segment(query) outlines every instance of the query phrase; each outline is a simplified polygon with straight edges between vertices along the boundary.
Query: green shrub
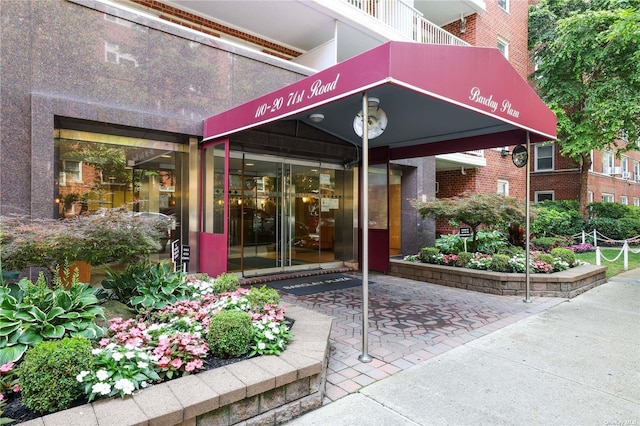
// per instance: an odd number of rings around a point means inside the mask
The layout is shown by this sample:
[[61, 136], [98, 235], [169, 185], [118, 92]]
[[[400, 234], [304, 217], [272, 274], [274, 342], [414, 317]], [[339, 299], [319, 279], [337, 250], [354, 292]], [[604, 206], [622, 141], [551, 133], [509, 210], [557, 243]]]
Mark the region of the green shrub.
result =
[[588, 205], [589, 210], [590, 208], [591, 213], [594, 218], [602, 218], [619, 219], [631, 216], [632, 212], [629, 206], [623, 204], [608, 202], [595, 202]]
[[18, 368], [19, 385], [22, 393], [22, 402], [28, 408], [38, 413], [48, 413], [68, 409], [73, 402], [84, 394], [75, 377], [83, 370], [92, 370], [92, 364], [91, 344], [86, 338], [74, 337], [57, 341], [43, 342], [30, 349], [26, 353], [22, 362]]
[[572, 250], [564, 248], [559, 247], [551, 250], [551, 255], [555, 258], [559, 258], [570, 266], [574, 266], [576, 259], [575, 254]]
[[213, 287], [216, 294], [236, 291], [240, 286], [238, 277], [232, 274], [224, 273], [217, 276], [214, 281]]
[[498, 250], [496, 254], [502, 254], [506, 255], [511, 258], [516, 256], [518, 255], [522, 255], [526, 252], [525, 251], [522, 247], [510, 245], [509, 245], [502, 247]]
[[545, 208], [546, 205], [537, 208], [535, 220], [532, 221], [530, 230], [534, 234], [542, 237], [546, 236], [563, 235], [573, 235], [582, 231], [584, 222], [577, 209], [574, 211], [563, 211], [552, 208]]
[[503, 254], [496, 254], [492, 256], [490, 265], [489, 266], [489, 270], [497, 272], [510, 272], [511, 270], [510, 261], [509, 263], [510, 257]]
[[249, 292], [246, 296], [248, 300], [251, 307], [261, 310], [264, 305], [279, 305], [281, 301], [281, 297], [276, 290], [265, 285], [259, 288], [255, 287], [251, 288]]
[[426, 263], [435, 263], [435, 259], [438, 254], [440, 254], [440, 250], [438, 248], [434, 247], [423, 247], [425, 248], [421, 248], [419, 256], [421, 262]]
[[554, 248], [558, 247], [562, 247], [569, 246], [573, 244], [573, 240], [571, 238], [561, 237], [541, 237], [530, 240], [534, 250], [536, 250], [548, 252]]
[[[595, 218], [587, 222], [584, 230], [590, 233], [595, 229], [602, 235], [612, 240], [622, 240], [626, 238], [634, 236], [627, 233], [627, 229], [621, 227], [621, 220], [603, 217], [604, 218]], [[610, 205], [614, 203], [606, 203]]]
[[461, 252], [456, 256], [458, 256], [456, 262], [456, 266], [463, 267], [467, 267], [467, 266], [469, 262], [473, 257], [472, 253], [465, 252]]
[[252, 339], [252, 323], [251, 318], [246, 312], [238, 310], [223, 310], [211, 318], [209, 329], [207, 336], [207, 342], [212, 355], [219, 358], [229, 358], [238, 357], [248, 353]]
[[536, 255], [535, 260], [538, 261], [542, 261], [552, 266], [554, 265], [554, 257], [550, 254], [545, 253], [541, 253]]

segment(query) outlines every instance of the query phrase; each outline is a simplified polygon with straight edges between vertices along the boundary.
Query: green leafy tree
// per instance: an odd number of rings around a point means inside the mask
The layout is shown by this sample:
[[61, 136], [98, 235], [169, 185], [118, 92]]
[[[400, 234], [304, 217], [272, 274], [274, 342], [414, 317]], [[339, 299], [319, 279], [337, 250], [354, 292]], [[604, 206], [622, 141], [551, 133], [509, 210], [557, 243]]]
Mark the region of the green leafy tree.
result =
[[587, 178], [592, 162], [590, 154], [591, 150], [615, 150], [618, 156], [625, 151], [638, 149], [636, 142], [640, 137], [640, 103], [637, 98], [640, 91], [640, 0], [542, 0], [529, 8], [529, 48], [533, 53], [537, 69], [534, 75], [534, 83], [539, 94], [556, 114], [558, 118], [558, 142], [561, 154], [577, 162], [581, 169], [580, 198], [580, 213], [587, 218]]
[[480, 226], [493, 227], [515, 223], [523, 223], [526, 217], [524, 204], [521, 200], [495, 193], [486, 194], [474, 193], [451, 198], [439, 199], [429, 202], [412, 201], [412, 205], [417, 209], [422, 218], [441, 219], [451, 220], [468, 225], [472, 229], [473, 237], [469, 252], [475, 252], [477, 248], [477, 230]]

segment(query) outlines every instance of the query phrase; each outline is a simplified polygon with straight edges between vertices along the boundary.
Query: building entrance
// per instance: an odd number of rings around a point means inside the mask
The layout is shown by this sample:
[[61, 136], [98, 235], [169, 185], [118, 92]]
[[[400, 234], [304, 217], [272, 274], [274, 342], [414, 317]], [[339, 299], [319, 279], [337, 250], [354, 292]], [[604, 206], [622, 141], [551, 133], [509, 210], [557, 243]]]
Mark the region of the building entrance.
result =
[[324, 264], [336, 261], [335, 249], [336, 219], [343, 211], [342, 170], [317, 162], [308, 162], [289, 159], [230, 152], [229, 162], [229, 210], [227, 271], [232, 272], [242, 272], [244, 276], [300, 269], [320, 268]]

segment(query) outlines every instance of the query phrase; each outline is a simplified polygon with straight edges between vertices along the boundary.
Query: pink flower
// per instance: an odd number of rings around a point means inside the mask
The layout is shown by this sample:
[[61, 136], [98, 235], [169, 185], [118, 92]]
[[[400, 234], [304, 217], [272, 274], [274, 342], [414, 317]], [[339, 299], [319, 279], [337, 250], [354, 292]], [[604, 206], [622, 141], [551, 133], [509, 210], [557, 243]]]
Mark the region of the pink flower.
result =
[[16, 393], [21, 391], [21, 390], [18, 384], [15, 384], [13, 387], [13, 392], [15, 392]]
[[162, 367], [161, 368], [168, 366], [170, 362], [170, 358], [169, 358], [165, 356], [158, 360], [158, 367]]
[[13, 370], [14, 364], [12, 361], [1, 366], [0, 367], [0, 373], [3, 374], [4, 374], [9, 372]]
[[189, 372], [202, 368], [203, 364], [202, 360], [198, 359], [187, 363], [185, 367], [185, 371]]
[[181, 359], [177, 358], [176, 358], [171, 361], [171, 366], [176, 369], [178, 369], [182, 366], [183, 362]]

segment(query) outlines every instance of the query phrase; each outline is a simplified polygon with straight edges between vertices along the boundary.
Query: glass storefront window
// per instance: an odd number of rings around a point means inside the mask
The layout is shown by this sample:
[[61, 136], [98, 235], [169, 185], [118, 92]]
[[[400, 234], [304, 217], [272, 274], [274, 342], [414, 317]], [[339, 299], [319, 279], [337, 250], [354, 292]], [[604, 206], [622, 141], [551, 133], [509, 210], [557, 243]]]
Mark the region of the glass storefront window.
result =
[[55, 184], [56, 198], [58, 205], [58, 215], [62, 218], [71, 218], [78, 215], [99, 214], [103, 209], [124, 208], [135, 214], [165, 218], [170, 225], [166, 241], [161, 242], [161, 253], [169, 253], [168, 242], [175, 238], [179, 238], [180, 212], [182, 204], [183, 166], [186, 160], [186, 148], [179, 144], [109, 135], [60, 129], [54, 142], [58, 180]]
[[369, 229], [381, 229], [383, 230], [388, 228], [388, 188], [387, 167], [386, 163], [381, 165], [374, 165], [370, 166], [368, 171], [369, 187]]

